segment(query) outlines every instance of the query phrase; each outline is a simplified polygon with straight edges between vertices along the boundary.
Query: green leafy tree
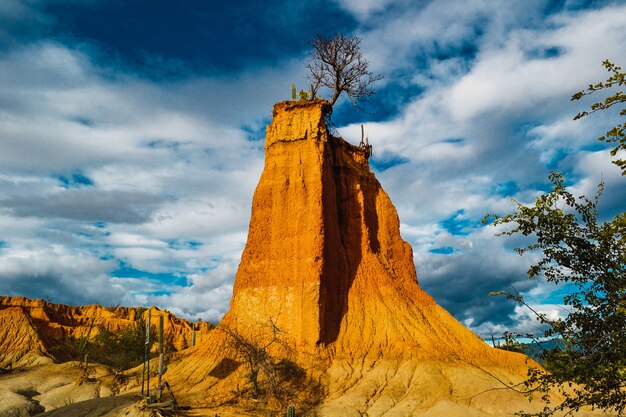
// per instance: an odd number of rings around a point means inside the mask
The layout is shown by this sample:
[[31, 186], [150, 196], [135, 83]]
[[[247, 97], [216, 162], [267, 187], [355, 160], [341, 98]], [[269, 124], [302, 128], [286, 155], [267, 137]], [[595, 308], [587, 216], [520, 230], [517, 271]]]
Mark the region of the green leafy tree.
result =
[[[568, 294], [563, 301], [571, 310], [565, 318], [554, 320], [541, 313], [535, 311], [538, 320], [548, 328], [539, 338], [554, 338], [560, 341], [557, 347], [541, 351], [539, 355], [549, 372], [538, 369], [532, 370], [526, 383], [527, 392], [541, 392], [546, 403], [544, 410], [535, 414], [519, 413], [525, 416], [550, 416], [556, 411], [576, 411], [585, 406], [607, 410], [623, 415], [626, 403], [626, 213], [619, 214], [612, 221], [598, 221], [598, 201], [603, 189], [601, 184], [596, 198], [576, 197], [564, 187], [562, 175], [553, 172], [550, 177], [554, 187], [549, 193], [539, 196], [532, 207], [517, 203], [517, 212], [503, 216], [491, 215], [496, 225], [513, 224], [514, 228], [499, 235], [522, 235], [532, 237], [534, 242], [527, 246], [515, 249], [521, 255], [535, 251], [542, 252], [543, 258], [527, 270], [529, 278], [543, 277], [549, 282], [568, 286]], [[554, 389], [559, 390], [564, 401], [551, 405], [549, 392]], [[517, 302], [531, 308], [520, 294], [500, 292]]]
[[[527, 393], [540, 393], [545, 403], [544, 409], [537, 413], [517, 413], [523, 416], [550, 416], [557, 412], [573, 413], [585, 406], [622, 415], [626, 413], [626, 213], [622, 212], [605, 222], [599, 219], [598, 204], [605, 186], [601, 182], [595, 197], [575, 196], [565, 188], [562, 174], [552, 172], [550, 177], [553, 187], [549, 193], [537, 197], [534, 205], [527, 206], [515, 201], [517, 208], [515, 212], [504, 216], [488, 215], [485, 220], [493, 217], [495, 225], [509, 225], [513, 227], [499, 235], [522, 235], [531, 239], [530, 245], [515, 249], [521, 256], [533, 251], [541, 254], [540, 260], [528, 269], [528, 278], [544, 278], [549, 282], [567, 287], [567, 293], [562, 302], [570, 309], [565, 317], [556, 320], [534, 310], [518, 292], [497, 292], [531, 309], [547, 330], [542, 334], [534, 336], [541, 347], [541, 340], [549, 339], [557, 342], [556, 347], [540, 350], [539, 357], [546, 369], [532, 369], [525, 384]], [[573, 95], [572, 101], [601, 90], [624, 85], [624, 71], [607, 60], [602, 64], [612, 75], [605, 81]], [[591, 110], [578, 113], [577, 119], [626, 101], [626, 96], [619, 90], [601, 102], [593, 103]], [[623, 122], [607, 132], [600, 140], [618, 143], [612, 152], [612, 157], [626, 148]], [[618, 159], [615, 163], [626, 175], [626, 161]], [[561, 399], [555, 403], [550, 393], [560, 391]], [[619, 112], [621, 117], [626, 116], [626, 108]]]
[[[614, 92], [602, 101], [592, 104], [590, 110], [580, 112], [575, 116], [575, 120], [585, 117], [593, 113], [626, 103], [626, 95], [622, 90], [614, 91], [626, 84], [626, 72], [607, 59], [602, 64], [610, 74], [606, 81], [598, 83], [594, 85], [589, 85], [587, 89], [579, 91], [572, 96], [572, 100], [579, 100], [584, 97], [595, 93], [599, 91], [606, 90]], [[611, 151], [611, 156], [616, 156], [620, 150], [626, 150], [626, 135], [624, 131], [626, 127], [626, 123], [619, 123], [608, 131], [602, 136], [597, 139], [599, 140], [618, 144]], [[622, 175], [626, 175], [626, 160], [622, 159], [618, 159], [612, 162], [622, 169]], [[619, 110], [619, 114], [622, 118], [626, 116], [626, 107]]]

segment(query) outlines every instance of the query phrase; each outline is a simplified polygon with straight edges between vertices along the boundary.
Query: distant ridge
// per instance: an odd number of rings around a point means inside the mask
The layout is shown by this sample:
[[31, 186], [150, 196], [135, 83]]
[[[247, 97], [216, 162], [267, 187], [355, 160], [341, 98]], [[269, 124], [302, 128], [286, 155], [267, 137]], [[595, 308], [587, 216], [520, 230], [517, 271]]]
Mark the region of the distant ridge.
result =
[[[67, 340], [76, 340], [87, 335], [93, 319], [93, 329], [89, 337], [95, 336], [101, 328], [114, 332], [134, 324], [139, 315], [146, 317], [149, 309], [128, 307], [103, 307], [96, 304], [85, 306], [71, 306], [21, 297], [0, 296], [0, 368], [28, 366], [48, 363], [61, 359], [54, 356], [54, 347], [61, 345]], [[191, 324], [185, 320], [153, 306], [150, 310], [154, 323], [158, 323], [158, 316], [164, 316], [164, 333], [169, 346], [176, 351], [183, 349], [191, 345]], [[212, 327], [209, 323], [196, 324], [199, 340], [207, 334]]]

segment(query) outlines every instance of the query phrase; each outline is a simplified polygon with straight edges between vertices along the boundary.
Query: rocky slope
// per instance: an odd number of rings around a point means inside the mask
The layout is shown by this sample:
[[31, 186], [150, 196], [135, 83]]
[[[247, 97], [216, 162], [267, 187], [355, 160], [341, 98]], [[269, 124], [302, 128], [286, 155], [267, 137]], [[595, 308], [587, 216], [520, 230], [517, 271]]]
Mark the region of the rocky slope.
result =
[[18, 367], [48, 363], [52, 362], [51, 358], [46, 354], [47, 350], [31, 318], [21, 307], [7, 307], [0, 310], [0, 368], [14, 367]]
[[[103, 328], [114, 333], [136, 324], [140, 317], [146, 320], [149, 313], [153, 327], [158, 326], [159, 316], [164, 316], [164, 334], [168, 353], [181, 350], [191, 345], [191, 323], [153, 307], [149, 309], [116, 307], [106, 308], [98, 305], [80, 306], [70, 306], [19, 297], [0, 297], [0, 416], [27, 416], [87, 400], [97, 399], [117, 403], [106, 398], [127, 389], [135, 392], [138, 380], [136, 368], [125, 375], [116, 374], [111, 368], [91, 363], [87, 372], [78, 362], [54, 363], [67, 359], [69, 347], [82, 337], [94, 338]], [[200, 341], [208, 335], [212, 327], [209, 323], [196, 324], [196, 340]], [[91, 409], [95, 410], [100, 406], [90, 403]]]
[[[21, 297], [10, 297], [0, 296], [0, 368], [15, 367], [51, 363], [55, 356], [55, 347], [61, 346], [66, 340], [76, 340], [88, 335], [93, 338], [101, 328], [113, 332], [134, 325], [138, 317], [147, 318], [148, 310], [140, 308], [117, 307], [107, 308], [98, 305], [80, 306], [71, 306], [49, 303], [42, 300], [34, 300]], [[164, 316], [164, 336], [170, 349], [178, 351], [191, 345], [191, 324], [185, 320], [176, 317], [170, 313], [154, 307], [150, 309], [152, 325], [158, 325], [159, 316]], [[197, 325], [197, 341], [207, 335], [212, 326], [208, 323], [201, 323]], [[93, 320], [93, 330], [89, 330]]]
[[451, 316], [419, 287], [411, 247], [400, 237], [398, 213], [369, 167], [367, 150], [330, 135], [325, 120], [331, 109], [327, 101], [305, 101], [276, 103], [272, 121], [267, 128], [264, 169], [254, 195], [248, 239], [236, 277], [230, 309], [216, 329], [203, 344], [187, 351], [170, 368], [170, 378], [186, 389], [189, 397], [210, 405], [229, 400], [245, 381], [246, 361], [232, 343], [232, 333], [250, 341], [266, 344], [273, 334], [267, 329], [280, 329], [281, 344], [273, 344], [266, 350], [277, 356], [286, 355], [308, 374], [309, 380], [322, 403], [318, 410], [321, 415], [384, 415], [403, 416], [430, 415], [497, 416], [527, 407], [527, 399], [508, 390], [501, 390], [505, 384], [516, 384], [523, 380], [532, 362], [522, 355], [491, 348]]

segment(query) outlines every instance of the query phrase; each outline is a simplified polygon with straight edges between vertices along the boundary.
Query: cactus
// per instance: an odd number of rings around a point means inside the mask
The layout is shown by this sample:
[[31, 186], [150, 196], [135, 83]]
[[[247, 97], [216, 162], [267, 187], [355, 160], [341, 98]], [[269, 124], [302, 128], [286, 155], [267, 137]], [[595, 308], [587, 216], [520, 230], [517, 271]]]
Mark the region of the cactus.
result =
[[158, 380], [158, 394], [157, 396], [160, 402], [161, 399], [161, 387], [162, 377], [165, 371], [164, 362], [164, 350], [163, 352], [164, 344], [164, 316], [160, 314], [159, 319], [159, 357]]
[[144, 395], [144, 385], [145, 387], [146, 396], [150, 397], [149, 382], [149, 370], [149, 352], [150, 334], [151, 312], [151, 307], [147, 313], [146, 334], [146, 338], [144, 352], [144, 358], [142, 374], [142, 389], [141, 394]]
[[292, 97], [292, 101], [296, 101], [297, 100], [296, 85], [295, 83], [292, 83], [291, 89]]
[[87, 348], [91, 333], [94, 327], [95, 320], [95, 316], [93, 316], [88, 330], [87, 334], [82, 336], [80, 339], [79, 344], [79, 355], [81, 355], [82, 356], [85, 352], [86, 354], [88, 350]]
[[301, 90], [299, 94], [299, 100], [302, 101], [307, 100], [309, 96], [309, 93], [307, 91]]
[[286, 417], [296, 417], [296, 413], [295, 408], [293, 405], [289, 405], [287, 409]]
[[310, 95], [309, 99], [312, 100], [313, 100], [317, 97], [315, 97], [316, 90], [315, 92], [313, 84], [310, 84]]
[[359, 146], [361, 147], [365, 147], [364, 138], [364, 127], [362, 123], [361, 125], [361, 140]]

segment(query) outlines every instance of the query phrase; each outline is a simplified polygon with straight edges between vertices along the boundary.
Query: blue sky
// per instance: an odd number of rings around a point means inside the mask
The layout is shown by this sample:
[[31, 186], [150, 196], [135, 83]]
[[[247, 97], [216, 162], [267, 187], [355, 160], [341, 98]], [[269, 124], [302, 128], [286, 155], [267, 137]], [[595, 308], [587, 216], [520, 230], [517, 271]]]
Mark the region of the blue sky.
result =
[[607, 216], [625, 210], [626, 192], [618, 169], [611, 165], [607, 147], [595, 139], [618, 119], [612, 112], [574, 122], [571, 117], [590, 103], [569, 101], [571, 93], [607, 77], [600, 63], [607, 58], [626, 66], [626, 1], [471, 0], [467, 1], [352, 0], [274, 1], [0, 0], [0, 220], [0, 294], [45, 298], [70, 304], [157, 305], [186, 317], [217, 321], [228, 308], [234, 275], [245, 243], [252, 195], [263, 166], [263, 137], [274, 103], [289, 98], [291, 82], [305, 86], [307, 42], [318, 33], [328, 36], [338, 32], [359, 35], [372, 70], [384, 75], [367, 107], [369, 113], [355, 112], [346, 101], [339, 101], [332, 117], [343, 137], [357, 143], [362, 122], [374, 147], [373, 169], [399, 211], [403, 237], [412, 244], [420, 284], [462, 322], [484, 337], [507, 330], [532, 331], [537, 326], [528, 312], [487, 293], [514, 287], [526, 294], [536, 309], [554, 315], [562, 314], [557, 289], [540, 281], [528, 281], [525, 271], [531, 259], [521, 258], [511, 250], [522, 241], [495, 237], [496, 230], [479, 222], [485, 213], [512, 211], [511, 197], [527, 203], [546, 188], [549, 169], [560, 169], [575, 192], [591, 195], [602, 177], [608, 185], [601, 208]]

